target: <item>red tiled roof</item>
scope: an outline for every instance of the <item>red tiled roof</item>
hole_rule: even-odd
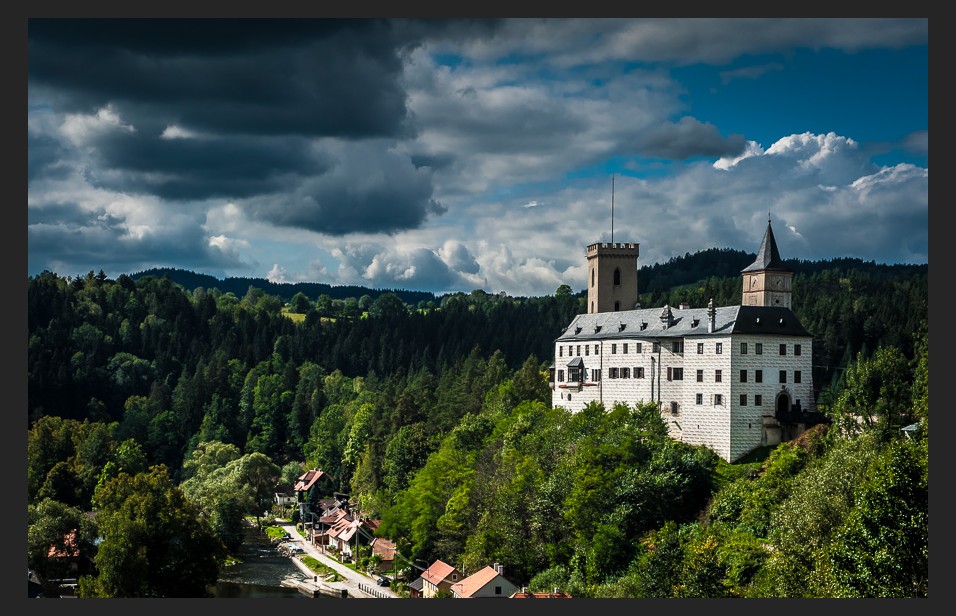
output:
[[[388,539],[382,538],[374,538],[371,543],[372,553],[377,554],[383,559],[381,560],[389,561],[394,560],[396,550],[396,546],[394,542]]]
[[[48,556],[50,558],[63,558],[79,556],[79,552],[77,531],[73,530],[65,535],[63,539],[64,543],[64,547],[62,549],[57,547],[56,545],[51,545],[49,549]]]
[[[315,483],[317,481],[327,475],[322,471],[317,469],[313,469],[308,471],[299,477],[298,478],[294,486],[294,490],[297,492],[309,490]]]
[[[572,598],[571,594],[559,590],[555,592],[537,592],[519,591],[512,594],[509,598]]]
[[[440,560],[436,560],[432,565],[421,574],[422,578],[436,586],[450,576],[456,569],[452,566]]]
[[[470,597],[476,592],[485,586],[495,578],[499,576],[499,572],[489,565],[474,574],[451,586],[451,590],[460,597],[465,598]]]

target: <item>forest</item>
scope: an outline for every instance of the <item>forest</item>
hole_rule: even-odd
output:
[[[28,562],[31,569],[56,579],[63,560],[51,557],[69,537],[91,563],[77,590],[84,597],[201,597],[241,538],[240,521],[268,508],[276,482],[289,482],[308,468],[321,468],[369,517],[382,520],[377,534],[394,540],[409,561],[441,559],[471,573],[493,561],[504,565],[509,581],[532,590],[564,589],[575,597],[927,597],[928,588],[928,266],[891,266],[841,259],[821,262],[787,262],[794,273],[793,310],[814,337],[814,379],[819,407],[831,420],[796,439],[729,465],[708,450],[671,440],[655,405],[589,407],[576,415],[552,406],[546,373],[554,340],[585,302],[565,284],[546,297],[514,297],[477,290],[405,301],[396,293],[357,289],[351,298],[250,284],[242,295],[214,287],[187,287],[163,275],[62,277],[48,271],[28,278]],[[742,269],[754,255],[713,249],[639,270],[641,306],[739,304]]]

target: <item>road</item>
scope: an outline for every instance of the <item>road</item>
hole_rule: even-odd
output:
[[[292,543],[302,548],[305,554],[311,556],[340,574],[343,579],[336,583],[326,583],[326,586],[346,588],[350,597],[355,598],[400,598],[388,587],[377,586],[374,579],[366,575],[357,572],[327,555],[300,535],[294,524],[281,524],[281,526],[291,538],[282,542],[284,544]]]

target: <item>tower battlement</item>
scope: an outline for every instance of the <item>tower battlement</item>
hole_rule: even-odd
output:
[[[595,243],[587,246],[586,252],[588,257],[595,256],[599,254],[605,254],[623,256],[639,256],[639,243]]]

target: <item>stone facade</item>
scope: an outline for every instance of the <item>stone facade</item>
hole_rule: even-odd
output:
[[[812,377],[812,338],[791,310],[792,274],[783,267],[769,223],[755,263],[743,270],[742,306],[695,308],[621,308],[637,305],[636,244],[593,244],[588,247],[588,313],[578,315],[555,341],[550,381],[553,404],[577,413],[593,401],[610,408],[618,402],[631,406],[649,402],[656,403],[672,437],[690,444],[707,446],[727,461],[736,461],[757,447],[778,444],[784,435],[792,437],[793,427],[782,426],[778,419],[815,411]]]

